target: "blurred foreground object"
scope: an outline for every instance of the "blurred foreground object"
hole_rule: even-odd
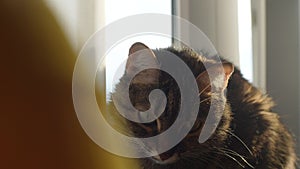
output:
[[[43,3],[43,1],[34,1],[30,0],[22,1],[13,1],[5,0],[0,2],[0,43],[1,59],[0,64],[1,80],[0,87],[1,91],[0,104],[1,119],[0,124],[0,131],[1,135],[0,142],[1,147],[0,168],[60,169],[61,169],[121,168],[132,163],[130,160],[125,160],[110,154],[104,151],[91,141],[82,129],[76,117],[73,106],[72,97],[72,75],[76,57],[55,19]]]

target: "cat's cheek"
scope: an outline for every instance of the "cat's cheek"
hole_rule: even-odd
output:
[[[183,155],[184,157],[184,154],[191,151],[191,150],[195,150],[194,149],[199,147],[198,137],[187,137],[183,139],[180,143],[177,149],[178,154],[181,156]]]

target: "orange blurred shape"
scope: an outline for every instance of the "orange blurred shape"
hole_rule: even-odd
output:
[[[0,158],[0,168],[47,169],[74,169],[129,168],[133,168],[134,161],[118,157],[103,150],[90,140],[81,127],[78,121],[73,107],[72,96],[72,75],[76,57],[65,37],[54,18],[42,1],[28,0],[2,0],[0,3],[0,72],[1,76],[0,87],[1,94],[0,101],[0,110],[1,114],[0,121],[0,147],[1,151]]]

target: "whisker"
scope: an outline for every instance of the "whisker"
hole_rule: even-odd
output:
[[[202,100],[201,99],[200,104],[206,101],[211,99],[212,98],[207,98]]]
[[[199,92],[198,96],[201,96],[202,93],[211,86],[210,84],[208,85],[203,89]]]
[[[228,149],[223,149],[225,150],[219,149],[225,152],[223,153],[227,153],[237,156],[242,159],[242,161],[246,163],[249,167],[254,168],[254,166],[253,166],[245,159],[246,158],[236,152],[232,150]]]
[[[237,164],[238,162],[238,166],[239,165],[243,168],[245,168],[245,166],[243,165],[236,159],[230,155],[225,153],[224,155],[235,161]]]
[[[222,130],[224,131],[231,135],[239,141],[247,150],[250,154],[252,157],[253,155],[253,154],[251,150],[249,148],[242,140],[242,139],[230,131],[228,130]]]
[[[200,104],[211,99],[212,98],[206,98],[202,100],[201,100],[199,104]],[[196,103],[193,104],[196,105]]]
[[[243,168],[244,168],[246,167],[237,160],[237,159],[230,155],[225,152],[215,152],[218,154],[223,155],[229,158],[234,161],[240,166]]]
[[[233,153],[244,158],[246,158],[246,157],[241,155],[235,151],[225,148],[220,148],[220,150],[228,152]]]

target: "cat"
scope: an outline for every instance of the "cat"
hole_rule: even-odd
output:
[[[199,95],[201,101],[197,118],[190,132],[176,146],[169,150],[156,156],[139,159],[140,167],[146,169],[240,169],[244,168],[249,169],[253,168],[258,169],[295,169],[296,165],[296,158],[293,138],[285,126],[281,123],[278,115],[272,112],[273,103],[272,99],[250,84],[233,64],[223,59],[222,59],[225,76],[222,80],[222,85],[220,89],[215,91],[220,93],[212,93],[213,83],[210,83],[207,70],[203,64],[210,65],[208,69],[221,73],[215,65],[217,60],[199,54],[193,50],[185,47],[180,49],[171,47],[163,49],[152,50],[140,41],[131,46],[124,74],[116,86],[112,95],[120,102],[122,102],[125,82],[126,84],[133,69],[137,69],[138,62],[142,61],[143,57],[135,53],[141,50],[147,50],[147,56],[157,61],[150,64],[160,64],[160,60],[164,59],[163,51],[167,51],[172,53],[181,59],[190,69],[195,77],[200,92]],[[161,89],[165,94],[167,98],[167,103],[164,111],[159,118],[149,123],[137,123],[118,116],[120,124],[126,125],[125,132],[136,137],[150,137],[162,133],[170,127],[177,117],[181,97],[179,88],[175,81],[168,73],[155,69],[149,69],[138,75],[130,82],[129,93],[130,102],[138,111],[147,111],[150,107],[148,96],[153,89]],[[198,138],[207,116],[212,97],[218,97],[218,99],[225,103],[225,108],[216,111],[221,111],[222,117],[214,133],[208,140],[203,143],[198,143]],[[109,112],[117,112],[113,100],[108,105]],[[126,105],[123,105],[123,109],[126,109]]]

